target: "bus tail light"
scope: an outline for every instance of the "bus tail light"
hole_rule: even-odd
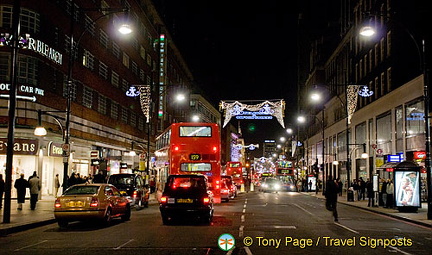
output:
[[[179,146],[178,145],[174,145],[173,147],[173,151],[178,152],[179,150]]]
[[[216,189],[220,189],[220,181],[218,180],[214,183],[216,183],[215,187]]]
[[[218,147],[217,146],[214,146],[213,145],[212,150],[215,154],[218,150]]]

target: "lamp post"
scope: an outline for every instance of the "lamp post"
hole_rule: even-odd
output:
[[[72,4],[72,9],[70,17],[70,43],[68,67],[67,75],[66,94],[66,113],[64,133],[63,157],[64,169],[63,183],[66,184],[68,180],[69,157],[70,137],[70,129],[71,107],[71,90],[73,83],[72,73],[74,61],[75,52],[83,35],[89,30],[89,26],[85,27],[85,28],[78,38],[76,43],[76,47],[74,47],[74,13],[75,11],[74,4]],[[97,11],[104,12],[104,14],[95,19],[92,23],[93,24],[97,22],[100,19],[111,14],[121,12],[127,13],[129,10],[126,8],[82,8],[81,11],[86,12],[93,12]],[[132,32],[128,25],[123,25],[119,28],[119,32],[123,34],[128,34]],[[67,185],[63,185],[64,191],[67,187]]]
[[[427,215],[427,219],[430,220],[432,219],[432,194],[431,171],[431,161],[430,144],[431,140],[430,135],[430,118],[429,105],[430,101],[428,88],[429,84],[429,79],[426,60],[426,52],[425,39],[421,39],[421,46],[418,42],[412,33],[402,24],[393,19],[386,15],[380,14],[370,14],[369,12],[369,16],[383,17],[389,21],[389,22],[393,22],[403,29],[406,32],[413,42],[416,48],[418,55],[420,68],[423,75],[423,97],[424,107],[425,129],[425,152],[426,156],[425,161],[425,166],[427,178],[427,202],[428,208]],[[367,37],[372,37],[375,33],[375,29],[371,26],[366,26],[360,29],[360,35]]]
[[[5,178],[5,195],[4,202],[3,223],[10,223],[11,198],[12,180],[13,155],[14,151],[13,149],[16,113],[17,86],[18,76],[18,69],[17,65],[18,53],[18,38],[20,31],[20,0],[15,0],[13,5],[12,16],[12,47],[11,76],[11,85],[9,93],[8,123],[8,133],[7,138],[8,144],[6,153],[7,153],[6,161]]]

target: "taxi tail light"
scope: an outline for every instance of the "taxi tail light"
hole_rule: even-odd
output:
[[[163,203],[167,203],[168,197],[164,196],[162,198],[161,196],[160,202]]]
[[[90,203],[90,207],[97,207],[99,204],[98,198],[94,197],[93,197]]]
[[[56,208],[61,208],[60,198],[59,200],[58,197],[55,201],[54,206]]]
[[[204,197],[203,200],[204,205],[205,204],[209,204],[210,202],[210,198],[208,197]]]

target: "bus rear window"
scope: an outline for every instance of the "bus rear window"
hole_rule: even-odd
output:
[[[181,171],[190,172],[211,171],[211,164],[209,163],[182,163],[180,167],[180,169]]]
[[[211,137],[211,127],[209,126],[180,126],[180,137]]]

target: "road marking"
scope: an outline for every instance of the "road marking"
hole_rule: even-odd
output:
[[[315,215],[306,209],[302,207],[297,204],[294,204],[295,206],[302,210],[311,215]]]
[[[242,238],[244,233],[244,226],[243,225],[239,227],[239,237]]]
[[[296,226],[273,226],[273,228],[282,229],[296,229]]]
[[[246,211],[246,209],[243,209],[242,213],[244,214]]]
[[[413,255],[411,253],[405,252],[401,250],[398,248],[391,246],[389,246],[389,248],[394,249],[396,251],[406,255]]]
[[[121,245],[117,247],[113,248],[113,250],[119,250],[120,249],[129,243],[133,241],[134,241],[134,239],[130,239],[130,240]]]
[[[359,234],[359,232],[352,229],[339,223],[335,222],[333,223],[349,231],[354,233]]]
[[[241,218],[241,219],[242,224],[245,220],[245,215],[242,215]]]
[[[244,251],[245,250],[247,255],[251,255],[254,254],[250,251],[249,247],[244,247]]]
[[[18,251],[31,247],[44,243],[48,241],[49,240],[43,240],[43,241],[30,245],[22,247],[18,249],[17,249],[13,251]]]

